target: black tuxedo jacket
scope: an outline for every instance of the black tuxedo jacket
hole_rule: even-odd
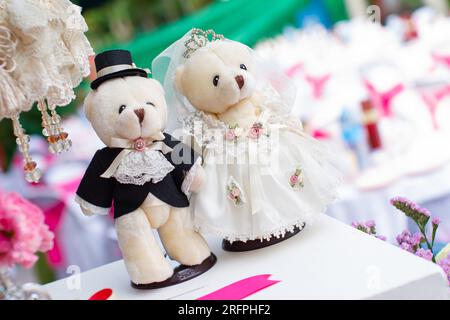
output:
[[[130,184],[121,184],[114,177],[108,178],[104,178],[100,177],[108,168],[116,157],[123,149],[106,147],[96,152],[88,167],[76,193],[82,199],[96,206],[104,208],[110,208],[114,202],[114,219],[133,211],[140,207],[150,192],[162,201],[174,207],[185,207],[189,206],[189,202],[186,196],[181,190],[181,186],[186,174],[191,168],[199,156],[188,146],[175,139],[171,135],[164,133],[165,138],[164,143],[174,150],[164,155],[175,168],[164,179],[157,183],[148,182],[141,186]]]

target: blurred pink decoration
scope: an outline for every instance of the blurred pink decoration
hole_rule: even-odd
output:
[[[59,267],[64,264],[64,255],[61,249],[56,233],[61,221],[66,208],[66,204],[62,201],[58,201],[57,203],[48,208],[44,209],[45,219],[45,223],[47,224],[50,231],[55,233],[55,237],[53,241],[53,246],[47,253],[47,259],[49,263],[52,267]]]
[[[19,264],[26,268],[30,268],[34,265],[38,258],[36,252],[45,252],[52,249],[54,236],[47,225],[44,222],[44,215],[41,209],[23,198],[17,193],[0,193],[0,267],[10,267],[15,264]]]
[[[450,56],[449,56],[438,54],[433,53],[432,56],[433,59],[436,65],[438,64],[442,64],[449,68],[450,68]]]
[[[288,68],[285,72],[287,76],[292,77],[293,77],[299,73],[303,71],[303,64],[299,63],[297,63]]]
[[[313,95],[315,99],[319,99],[323,96],[324,88],[331,76],[330,74],[325,74],[327,75],[320,76],[316,76],[306,75],[305,78],[308,83],[312,86],[313,94]]]
[[[322,129],[313,129],[311,133],[312,136],[317,139],[328,139],[332,136],[330,132],[326,130]]]
[[[382,115],[388,117],[392,116],[391,103],[393,98],[405,89],[404,84],[398,84],[388,91],[384,92],[378,92],[373,84],[365,79],[364,83],[369,93],[371,100],[377,109],[379,109]]]
[[[438,130],[438,124],[436,119],[436,115],[435,115],[438,104],[442,99],[449,95],[450,95],[450,85],[446,85],[446,86],[440,88],[434,91],[430,92],[422,92],[422,97],[428,108],[431,114],[434,128]]]

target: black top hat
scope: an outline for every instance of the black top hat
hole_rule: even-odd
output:
[[[136,76],[147,77],[147,72],[142,69],[136,68],[132,60],[131,53],[126,50],[109,50],[98,54],[95,58],[95,65],[97,73],[97,77],[91,84],[91,89],[96,89],[104,82],[111,79],[129,76]]]

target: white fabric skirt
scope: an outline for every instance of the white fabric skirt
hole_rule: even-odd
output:
[[[336,198],[336,188],[340,179],[340,174],[330,162],[330,155],[320,142],[307,135],[287,128],[280,130],[277,146],[272,151],[272,161],[261,163],[249,161],[257,149],[251,147],[244,150],[247,161],[223,161],[223,154],[210,150],[204,160],[206,179],[205,185],[200,192],[191,196],[191,209],[194,226],[199,232],[214,234],[230,241],[243,241],[283,236],[287,231],[291,231],[296,227],[312,224],[316,217],[325,211],[327,206]]]

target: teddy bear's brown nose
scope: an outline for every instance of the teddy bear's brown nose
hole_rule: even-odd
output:
[[[144,120],[145,114],[145,110],[142,108],[138,109],[135,109],[134,111],[138,118],[140,123],[142,123]]]
[[[235,77],[235,79],[239,87],[239,89],[243,89],[242,88],[244,85],[244,77],[241,75],[239,75]]]

